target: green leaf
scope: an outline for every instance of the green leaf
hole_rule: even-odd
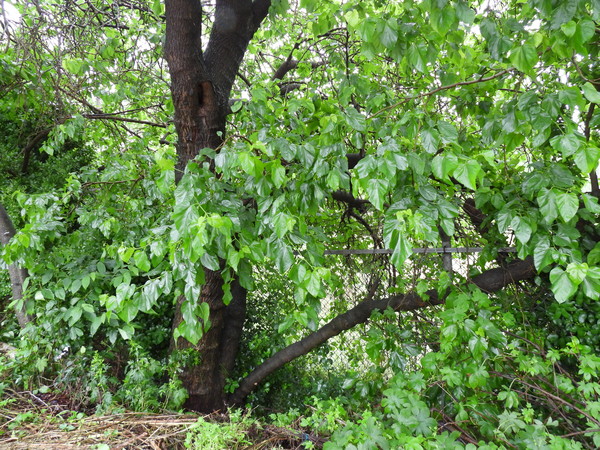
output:
[[[269,255],[273,259],[275,260],[278,270],[282,273],[287,272],[292,265],[294,260],[293,252],[289,246],[281,239],[276,239],[272,246],[272,250]]]
[[[456,16],[454,7],[437,8],[433,7],[430,12],[431,16],[431,22],[432,28],[440,34],[440,35],[445,36],[455,22]]]
[[[579,201],[576,195],[572,193],[560,193],[556,195],[556,204],[560,215],[566,223],[569,221],[576,215],[579,208]]]
[[[576,152],[574,156],[574,160],[577,166],[583,174],[588,174],[597,167],[600,156],[600,149],[596,146],[590,143],[583,146]]]
[[[534,264],[538,272],[546,267],[554,261],[550,245],[550,241],[547,237],[543,237],[537,244],[534,248]]]
[[[441,154],[434,157],[432,161],[432,171],[435,176],[440,179],[444,180],[449,181],[449,176],[459,165],[457,156],[449,152],[449,154]]]
[[[340,175],[340,172],[334,167],[329,172],[327,176],[326,182],[328,187],[333,191],[339,190],[340,186],[341,179]]]
[[[286,172],[284,167],[277,161],[277,164],[273,165],[271,169],[271,175],[273,183],[275,187],[280,188],[286,181]]]
[[[425,49],[421,48],[420,45],[414,43],[409,46],[408,52],[408,61],[414,68],[420,72],[424,73],[426,69]]]
[[[477,161],[473,160],[469,160],[467,161],[459,162],[458,167],[454,171],[453,176],[462,184],[466,187],[476,191],[476,184],[477,178],[481,171],[482,170],[480,165]]]
[[[594,248],[588,253],[587,258],[587,262],[589,266],[599,265],[600,261],[600,242],[594,246]]]
[[[396,268],[400,270],[403,266],[406,260],[412,253],[412,249],[410,243],[407,238],[405,234],[398,231],[396,236],[395,243],[393,240],[391,243],[393,252],[390,258],[392,263]]]
[[[533,231],[528,219],[516,216],[511,220],[511,226],[513,229],[518,240],[523,244],[527,243],[531,237]]]
[[[397,26],[396,27],[395,19],[389,19],[384,25],[383,29],[380,36],[381,42],[385,47],[390,48],[394,47],[398,39],[398,34],[396,30]]]
[[[116,291],[116,300],[118,304],[122,303],[124,301],[129,299],[135,290],[135,286],[125,282],[118,284]]]
[[[561,102],[570,106],[574,106],[585,107],[585,101],[583,97],[579,88],[574,86],[570,86],[572,87],[567,87],[559,92],[559,99]]]
[[[364,132],[366,129],[366,118],[359,112],[355,108],[351,107],[346,110],[344,115],[347,123],[354,129],[360,132]]]
[[[454,125],[445,121],[438,121],[437,126],[438,130],[443,143],[447,144],[454,143],[458,143],[458,131]]]
[[[577,287],[571,280],[567,273],[563,271],[564,270],[556,266],[550,273],[551,289],[553,292],[558,303],[563,303],[565,302],[575,294]]]
[[[574,16],[578,5],[578,1],[574,0],[567,0],[559,3],[559,6],[554,10],[552,14],[551,29],[557,29],[567,22],[571,20]]]
[[[473,388],[485,386],[489,377],[489,373],[485,369],[484,367],[479,367],[472,373],[468,379],[468,385]]]
[[[68,71],[75,75],[79,75],[83,73],[86,65],[83,60],[75,59],[63,59],[62,64],[63,68]]]
[[[540,206],[540,211],[542,214],[546,223],[551,224],[558,216],[558,210],[556,202],[556,194],[554,190],[550,190],[543,188],[540,192],[537,198],[538,205]]]
[[[571,280],[575,285],[579,285],[585,279],[588,272],[588,263],[569,263],[566,270]]]
[[[536,49],[532,45],[528,44],[524,44],[513,49],[510,55],[510,60],[515,67],[522,72],[527,73],[531,71],[538,61],[538,57]]]
[[[124,302],[123,306],[118,313],[119,318],[125,322],[129,323],[133,321],[137,315],[139,311],[138,307],[137,302],[132,301]]]
[[[144,272],[148,272],[151,268],[151,264],[144,250],[139,250],[135,252],[134,258],[135,264],[138,268]]]
[[[572,20],[568,22],[561,25],[561,29],[566,36],[569,37],[573,36],[575,33],[577,28],[577,24],[573,21]]]
[[[255,171],[255,164],[256,158],[248,152],[240,152],[238,155],[238,159],[240,166],[244,172],[250,175],[254,175]]]
[[[317,271],[312,272],[308,271],[306,279],[306,290],[312,295],[316,297],[320,295],[319,294],[321,289],[321,278]]]
[[[355,9],[351,9],[344,14],[344,17],[348,24],[352,27],[356,27],[359,23],[360,21],[360,17],[358,11]]]
[[[583,141],[573,133],[568,134],[557,136],[551,139],[550,143],[553,148],[561,152],[564,157],[567,157],[575,153],[580,147]]]
[[[596,27],[595,22],[589,19],[585,18],[580,20],[577,26],[576,35],[574,36],[576,45],[581,46],[586,43],[593,38],[596,31]]]
[[[433,154],[437,153],[439,146],[439,141],[440,141],[438,132],[434,129],[426,129],[422,131],[420,135],[422,144],[426,152]]]
[[[379,210],[383,210],[384,203],[388,189],[388,182],[385,180],[377,179],[373,179],[367,182],[366,190],[368,195],[369,201]]]
[[[200,260],[203,266],[211,270],[216,271],[220,270],[220,266],[219,261],[217,257],[208,253],[203,253],[201,257],[200,256]]]
[[[93,318],[90,325],[90,335],[93,336],[95,335],[100,326],[101,325],[105,322],[106,318],[106,314],[102,312],[102,314]]]
[[[600,299],[600,280],[594,278],[586,277],[581,284],[581,287],[585,296],[591,299],[596,300]]]
[[[593,103],[597,103],[600,104],[600,93],[590,82],[586,82],[582,87],[583,93],[587,100]]]
[[[273,224],[274,230],[278,238],[282,238],[289,232],[293,230],[297,220],[293,217],[283,212],[281,212],[276,214],[273,218]]]

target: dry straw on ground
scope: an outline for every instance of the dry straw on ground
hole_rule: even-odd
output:
[[[196,414],[153,414],[128,412],[108,415],[92,415],[86,416],[66,408],[48,395],[36,395],[30,392],[12,392],[0,401],[0,449],[101,449],[153,449],[184,449],[186,435],[201,416],[208,421],[223,422],[227,420],[227,415],[200,416]],[[247,431],[246,440],[254,443],[238,449],[301,449],[302,436],[309,436],[300,431],[267,425],[261,426],[253,425]],[[316,448],[321,448],[322,439],[310,436]]]

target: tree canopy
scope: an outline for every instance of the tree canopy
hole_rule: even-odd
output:
[[[43,0],[15,5],[18,16],[4,10],[0,62],[0,165],[1,292],[5,295],[2,338],[19,348],[16,359],[5,366],[15,384],[38,386],[48,377],[103,409],[117,402],[136,409],[184,408],[208,412],[234,406],[293,408],[312,395],[324,413],[339,417],[346,425],[329,424],[332,448],[452,448],[467,444],[527,448],[594,448],[600,446],[600,333],[600,189],[598,182],[600,104],[600,4],[597,0],[463,1],[312,1],[80,0],[62,3]]]

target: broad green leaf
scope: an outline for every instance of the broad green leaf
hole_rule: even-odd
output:
[[[441,35],[445,35],[450,29],[455,22],[456,16],[454,7],[446,7],[444,8],[432,8],[431,13],[431,23],[433,28]]]
[[[211,226],[217,230],[222,234],[229,236],[233,225],[231,219],[228,217],[217,214],[212,214],[206,218],[206,222]]]
[[[292,265],[294,260],[293,252],[289,246],[281,239],[276,239],[272,246],[272,252],[275,254],[269,254],[270,257],[275,260],[278,270],[282,273],[287,272]]]
[[[405,261],[412,253],[412,249],[408,240],[404,233],[398,232],[394,234],[395,240],[392,240],[391,245],[393,252],[390,258],[391,262],[396,268],[400,270],[403,266]]]
[[[462,184],[466,187],[476,191],[476,184],[477,178],[482,170],[480,165],[477,161],[473,160],[469,160],[467,161],[462,161],[458,163],[458,167],[454,171],[453,176]]]
[[[549,239],[547,237],[543,237],[536,245],[535,244],[533,257],[534,259],[534,264],[538,272],[545,268],[554,261],[552,255],[552,251],[550,245]]]
[[[532,45],[528,44],[524,44],[513,49],[510,55],[510,60],[515,67],[522,72],[528,73],[531,71],[538,61],[538,57],[536,49]]]
[[[351,9],[344,14],[344,17],[349,25],[352,27],[356,27],[359,23],[360,21],[360,17],[358,11],[355,9]]]
[[[321,287],[321,279],[317,271],[312,272],[308,271],[306,278],[306,289],[309,293],[315,297],[319,295]]]
[[[440,141],[438,132],[434,129],[430,128],[431,129],[426,129],[422,131],[420,135],[422,144],[426,152],[433,154],[437,153],[439,146],[439,141]]]
[[[576,195],[572,193],[560,193],[556,195],[556,204],[560,215],[566,223],[573,218],[576,214],[579,208],[579,201]]]
[[[141,250],[137,250],[134,255],[134,257],[135,265],[141,270],[145,272],[148,272],[151,268],[151,264],[147,256],[145,251]]]
[[[83,60],[75,59],[63,59],[63,63],[62,61],[63,68],[75,75],[79,75],[84,72],[84,70],[86,65]]]
[[[366,188],[369,200],[378,210],[383,210],[384,203],[388,190],[388,182],[385,180],[377,179],[373,179],[368,182]]]
[[[562,269],[556,266],[550,273],[551,289],[554,294],[556,299],[559,303],[563,303],[573,296],[577,290],[577,286],[571,280],[567,273]]]
[[[527,243],[531,237],[532,233],[532,228],[529,222],[526,218],[515,216],[511,222],[511,226],[513,229],[518,240],[523,244]]]
[[[123,304],[122,308],[118,311],[118,315],[120,319],[127,323],[131,323],[137,315],[139,311],[137,303],[134,301],[128,301]]]
[[[566,36],[569,37],[573,36],[575,34],[577,27],[577,25],[575,21],[572,20],[568,22],[561,25],[561,29]]]
[[[594,170],[598,166],[598,162],[600,158],[600,148],[590,143],[583,146],[575,153],[574,158],[575,163],[582,173],[587,174]]]
[[[220,268],[219,259],[215,256],[205,252],[200,258],[200,260],[203,266],[209,269],[214,271],[218,271]]]
[[[558,208],[556,202],[556,194],[554,190],[542,189],[539,194],[537,198],[538,205],[540,206],[540,210],[545,220],[548,224],[552,223],[558,216]]]
[[[345,111],[345,118],[347,123],[354,129],[360,132],[364,132],[366,129],[366,118],[359,112],[355,108],[351,107]]]
[[[556,136],[550,140],[550,143],[553,148],[561,152],[564,157],[572,156],[580,147],[582,143],[582,140],[574,134],[566,134],[564,135]]]
[[[278,164],[272,166],[271,171],[271,175],[273,183],[275,187],[279,188],[285,183],[286,179],[286,173],[285,168],[278,163]]]
[[[398,39],[398,32],[397,34],[395,19],[391,19],[385,22],[382,32],[380,36],[381,42],[385,47],[389,48],[393,48],[396,43]]]
[[[586,82],[582,87],[583,93],[587,100],[593,103],[597,103],[600,104],[600,93],[590,82]]]
[[[571,263],[567,266],[566,270],[571,280],[578,286],[585,278],[588,272],[588,263]]]
[[[585,296],[596,301],[600,299],[600,281],[596,278],[586,277],[581,284],[581,288]]]
[[[241,168],[245,172],[250,175],[254,175],[255,171],[255,164],[256,158],[248,152],[241,152],[238,156],[238,160]]]
[[[600,265],[600,243],[597,243],[592,250],[588,253],[587,258],[587,262],[589,266]]]
[[[586,43],[592,39],[596,31],[596,25],[593,20],[587,19],[583,19],[578,22],[577,27],[576,33],[574,37],[576,45],[580,46]]]
[[[297,220],[293,217],[283,212],[281,212],[276,214],[273,218],[273,224],[274,230],[278,238],[282,238],[289,232],[293,230]]]
[[[418,44],[412,43],[408,50],[408,60],[413,67],[420,72],[424,73],[426,68],[426,60],[424,54],[425,49],[421,48]]]
[[[458,143],[458,131],[454,125],[445,121],[438,121],[437,126],[442,142],[446,144],[454,143]]]
[[[337,191],[340,187],[340,183],[341,179],[339,171],[335,168],[333,168],[328,174],[326,179],[327,185],[332,191]]]
[[[95,335],[100,326],[101,325],[105,322],[106,318],[106,314],[102,313],[101,315],[97,316],[96,316],[91,320],[90,329],[90,335],[93,336]]]
[[[457,168],[459,163],[457,158],[454,154],[450,153],[444,153],[434,157],[432,161],[432,169],[434,176],[440,179],[445,180],[449,180],[449,175]]]

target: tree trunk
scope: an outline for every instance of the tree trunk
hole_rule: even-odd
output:
[[[210,328],[195,346],[183,338],[179,338],[176,346],[178,351],[194,348],[199,354],[199,364],[185,366],[180,377],[188,392],[189,396],[184,406],[189,409],[207,413],[222,409],[225,405],[225,395],[224,388],[226,379],[233,367],[239,346],[239,342],[245,317],[246,292],[235,279],[232,283],[232,292],[233,298],[229,305],[225,306],[223,302],[223,280],[219,272],[205,270],[206,279],[201,292],[201,300],[207,302],[210,308]],[[185,299],[182,295],[178,301],[173,327],[175,328],[182,320],[180,306]]]
[[[23,285],[28,275],[28,271],[25,269],[20,267],[16,264],[10,264],[8,270],[11,283],[12,294],[13,300],[21,300],[23,296]],[[8,244],[11,239],[16,233],[14,226],[4,206],[0,204],[0,243],[4,245]],[[16,308],[15,313],[20,327],[23,328],[32,320],[26,313],[25,304],[20,308]]]
[[[268,12],[270,1],[266,0],[245,1],[217,0],[214,21],[206,51],[202,52],[202,7],[200,0],[165,0],[166,29],[165,54],[171,77],[171,91],[175,110],[174,121],[178,136],[175,181],[180,182],[188,162],[196,157],[202,148],[217,149],[223,143],[230,92],[248,44],[253,35]],[[209,305],[211,327],[195,346],[181,338],[173,345],[179,349],[194,348],[199,352],[200,364],[184,367],[181,378],[189,396],[185,407],[202,412],[210,412],[224,408],[225,402],[224,384],[228,373],[232,370],[238,350],[245,313],[246,292],[235,278],[231,287],[233,298],[228,307],[223,304],[223,280],[220,273],[205,269],[205,284],[201,291],[201,300]],[[174,330],[183,320],[181,309],[184,299],[180,298],[177,303],[173,325]]]

